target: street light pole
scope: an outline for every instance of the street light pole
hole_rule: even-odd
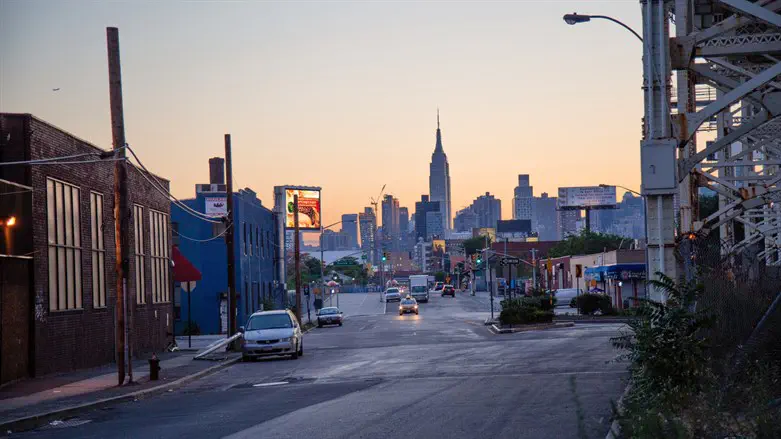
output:
[[[632,28],[620,21],[611,17],[602,15],[586,15],[574,13],[572,14],[567,14],[563,16],[565,22],[570,25],[574,25],[580,23],[588,22],[592,19],[604,19],[615,23],[623,27],[630,32],[643,43],[643,38],[635,31]]]

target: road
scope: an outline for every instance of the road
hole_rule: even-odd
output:
[[[22,437],[104,438],[108,437],[275,438],[603,438],[609,427],[612,400],[620,398],[626,376],[625,365],[609,361],[616,356],[608,341],[620,328],[615,325],[581,325],[569,328],[495,336],[481,323],[485,313],[485,298],[460,295],[454,299],[435,296],[429,304],[421,304],[420,316],[398,316],[396,303],[385,304],[386,314],[347,317],[343,327],[318,328],[305,335],[304,356],[298,360],[274,359],[237,364],[168,394],[83,414],[74,421],[83,425],[24,433]],[[366,300],[379,300],[378,294]]]

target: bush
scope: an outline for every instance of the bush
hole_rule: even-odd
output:
[[[499,318],[500,322],[505,325],[539,323],[547,323],[553,320],[554,313],[549,308],[547,309],[541,305],[545,302],[550,303],[550,298],[546,301],[538,298],[521,297],[523,298],[508,299],[501,301],[502,309]]]
[[[570,301],[569,306],[571,308],[577,308],[578,306],[577,301],[577,297],[573,297]]]
[[[599,311],[604,315],[610,315],[614,314],[611,299],[609,296],[602,294],[584,293],[575,298],[576,302],[576,306],[582,314],[592,315]]]

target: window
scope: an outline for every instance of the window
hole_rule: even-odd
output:
[[[250,303],[249,302],[251,298],[251,295],[249,291],[249,286],[247,281],[245,278],[244,289],[244,293],[245,301],[244,299],[245,305],[245,314],[249,314]]]
[[[261,240],[260,245],[260,250],[259,254],[263,256],[261,257],[265,257],[265,245],[266,243],[264,237],[264,231],[260,231]]]
[[[258,226],[256,226],[255,229],[255,240],[256,254],[259,258],[261,256],[260,249]]]
[[[104,241],[103,218],[103,195],[99,193],[91,192],[90,197],[91,242],[92,270],[92,296],[94,308],[102,308],[106,306],[105,250]]]
[[[80,191],[78,187],[56,180],[47,178],[47,196],[49,291],[49,308],[53,311],[76,309],[82,308],[82,279],[80,221],[80,211],[79,207]]]
[[[249,231],[248,241],[249,239],[248,246],[248,254],[251,256],[253,253],[253,242],[252,227],[250,224]]]
[[[170,301],[170,288],[169,265],[170,251],[168,239],[168,217],[165,213],[149,209],[149,223],[151,267],[152,303],[164,303]]]
[[[145,281],[144,246],[145,238],[144,234],[143,207],[134,203],[133,210],[134,225],[135,281],[136,304],[146,304],[145,285]]]
[[[247,225],[245,221],[243,224],[243,247],[244,255],[247,255]]]

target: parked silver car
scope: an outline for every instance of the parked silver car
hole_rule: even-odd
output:
[[[294,314],[288,310],[277,310],[273,311],[256,312],[249,317],[246,327],[241,327],[240,331],[244,334],[242,345],[242,359],[246,360],[265,356],[290,355],[291,359],[296,359],[303,354],[303,341],[301,329]]]
[[[388,288],[384,293],[384,301],[386,302],[397,301],[401,301],[401,292],[399,288],[393,287],[392,288]]]

